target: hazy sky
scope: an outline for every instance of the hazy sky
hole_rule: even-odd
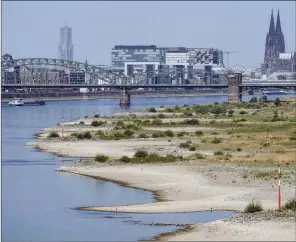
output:
[[[2,3],[2,54],[7,53],[11,54],[13,58],[46,57],[58,58],[59,28],[66,23],[72,28],[72,35],[74,47],[74,60],[84,62],[87,56],[88,64],[111,64],[111,50],[114,45],[128,45],[153,44],[159,46],[210,47],[219,48],[225,51],[238,51],[230,57],[230,64],[243,64],[248,67],[257,67],[263,60],[265,39],[269,26],[271,10],[273,7],[276,20],[277,9],[280,9],[281,22],[286,44],[286,52],[295,51],[295,18],[296,4],[292,1],[274,1],[256,2],[238,1],[226,2],[174,1],[112,2],[79,1],[73,2],[45,1],[24,2],[8,1]]]

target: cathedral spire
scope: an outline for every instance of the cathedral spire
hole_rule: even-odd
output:
[[[276,25],[276,33],[278,34],[282,33],[281,26],[280,18],[279,9],[278,11]]]
[[[271,35],[275,33],[274,19],[273,14],[273,8],[272,10],[270,22],[269,30],[269,34],[271,34]]]

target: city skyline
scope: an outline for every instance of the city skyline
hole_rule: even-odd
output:
[[[86,58],[90,64],[96,64],[111,65],[111,53],[112,46],[121,44],[132,45],[142,44],[164,46],[178,46],[202,48],[219,48],[225,51],[231,50],[238,52],[230,56],[230,64],[242,64],[248,67],[259,67],[263,60],[265,39],[270,19],[271,8],[280,10],[282,30],[286,41],[286,52],[295,52],[295,46],[295,21],[295,4],[291,2],[242,2],[238,3],[232,2],[125,2],[73,2],[57,2],[53,4],[37,2],[3,2],[2,7],[2,44],[2,54],[9,53],[15,58],[42,57],[56,57],[56,47],[58,43],[58,27],[53,31],[56,26],[66,21],[73,28],[73,39],[75,39],[75,61],[85,62]],[[15,19],[23,14],[24,8],[33,13],[44,8],[50,9],[57,12],[52,20],[46,23],[42,18],[29,29],[23,30]],[[70,4],[74,6],[66,14],[58,14]],[[34,26],[39,28],[38,34],[33,40],[30,31],[34,31]],[[148,10],[155,12],[153,19],[146,19]],[[250,17],[246,19],[246,12],[255,6]],[[83,18],[74,18],[79,9]],[[33,17],[25,20],[28,25],[32,25]],[[115,11],[119,4],[124,14]],[[134,19],[141,18],[134,22],[129,13],[133,13]],[[200,10],[193,15],[193,8]],[[219,10],[223,4],[226,10]],[[46,11],[44,19],[48,16]],[[12,27],[15,31],[9,31]],[[94,17],[95,12],[99,13]],[[256,25],[251,24],[256,21]],[[234,9],[238,10],[233,13]],[[195,28],[187,26],[195,26]]]

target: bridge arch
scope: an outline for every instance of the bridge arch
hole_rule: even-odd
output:
[[[12,79],[17,83],[30,84],[38,83],[47,84],[52,84],[50,85],[65,83],[70,82],[65,77],[64,73],[77,72],[84,72],[86,77],[86,83],[90,84],[90,86],[102,83],[105,84],[134,84],[135,80],[134,80],[129,77],[118,74],[109,68],[91,65],[75,61],[66,60],[49,58],[30,58],[18,59],[6,58],[5,59],[3,55],[1,65],[2,73],[8,73],[10,72],[13,77]],[[2,79],[3,84],[8,80]]]

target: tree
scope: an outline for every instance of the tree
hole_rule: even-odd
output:
[[[257,101],[257,97],[252,97],[250,100],[251,103],[257,103],[258,99]]]

